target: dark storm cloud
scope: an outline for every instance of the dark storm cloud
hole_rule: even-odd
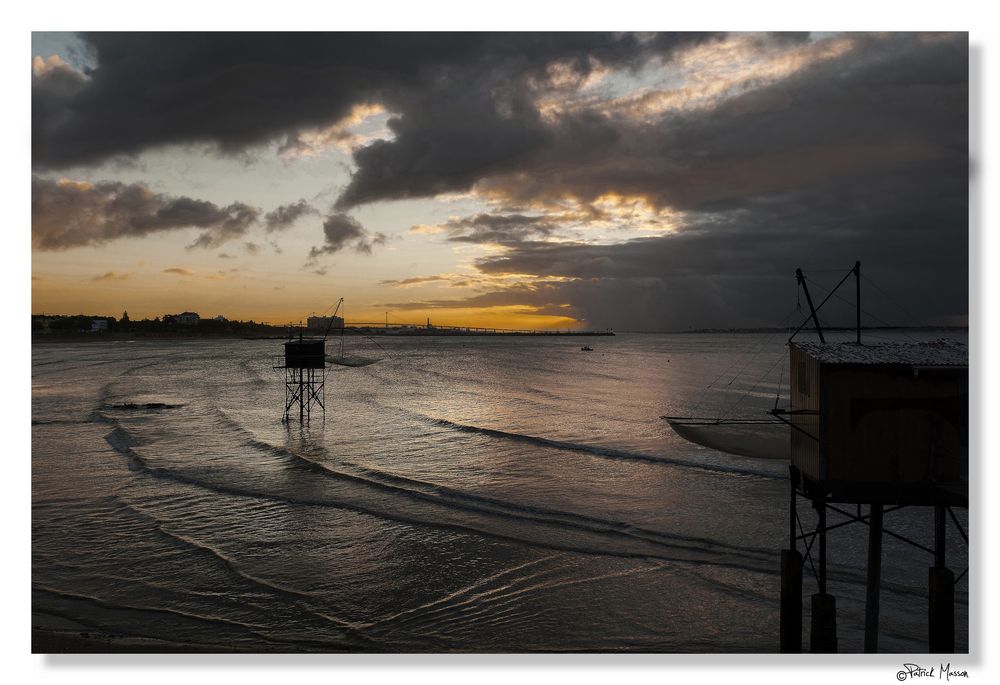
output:
[[[549,135],[534,109],[528,103],[516,98],[510,100],[510,115],[499,113],[494,93],[454,85],[450,90],[432,94],[420,93],[415,103],[404,103],[406,115],[390,120],[388,126],[395,136],[392,141],[379,140],[354,152],[357,170],[336,205],[343,209],[380,200],[432,196],[442,193],[469,189],[475,181],[487,174],[517,170],[519,160],[546,144]]]
[[[505,244],[507,252],[477,263],[485,274],[524,273],[567,280],[476,295],[512,304],[530,295],[537,307],[572,305],[572,311],[592,324],[648,328],[774,324],[788,309],[791,273],[797,265],[849,268],[855,260],[910,310],[931,318],[966,313],[968,298],[968,36],[905,34],[854,34],[810,44],[799,35],[761,36],[754,49],[770,46],[808,57],[776,78],[764,76],[708,104],[643,110],[638,100],[571,107],[575,84],[596,69],[635,70],[655,58],[669,61],[679,47],[714,50],[718,37],[697,35],[573,34],[295,34],[117,34],[88,36],[98,66],[86,75],[54,65],[36,70],[33,85],[33,161],[38,168],[94,162],[170,143],[208,143],[227,153],[265,142],[295,141],[300,131],[337,122],[359,104],[381,104],[390,114],[391,137],[354,150],[355,172],[335,204],[339,213],[365,203],[473,190],[506,208],[502,214],[476,215],[442,224],[450,240]],[[613,245],[551,244],[539,240],[572,223],[551,214],[555,202],[586,208],[607,195],[640,198],[652,208],[683,212],[674,234]],[[325,243],[311,250],[310,259],[351,247],[365,253],[379,240],[345,214],[333,214],[324,223]],[[568,106],[544,114],[538,104],[544,95]],[[159,230],[141,222],[121,234]],[[733,71],[753,70],[752,54]],[[713,59],[733,62],[724,50]]]
[[[652,206],[686,211],[675,234],[614,245],[551,243],[510,238],[505,254],[481,259],[477,265],[485,274],[530,274],[571,280],[549,286],[583,318],[594,324],[647,329],[742,325],[776,325],[785,315],[796,288],[791,276],[796,266],[847,269],[860,258],[866,273],[924,323],[944,322],[968,313],[968,125],[967,37],[963,34],[929,38],[909,33],[887,36],[852,36],[853,48],[837,58],[816,63],[772,85],[751,90],[707,110],[665,114],[653,123],[632,124],[612,117],[574,116],[553,128],[548,145],[522,161],[517,172],[492,175],[476,186],[509,204],[529,205],[569,197],[586,204],[608,193],[645,198]],[[916,323],[870,288],[865,299],[873,315],[865,323]],[[499,289],[493,297],[514,305],[524,293]]]
[[[378,140],[353,152],[356,171],[336,203],[341,210],[381,200],[433,196],[441,193],[466,191],[489,179],[500,179],[529,188],[540,182],[540,191],[559,184],[558,194],[576,194],[572,178],[575,169],[584,174],[596,164],[611,176],[602,193],[613,189],[621,182],[639,176],[658,188],[655,176],[671,165],[664,150],[651,154],[659,159],[652,163],[635,161],[651,157],[649,135],[656,127],[638,127],[594,111],[566,113],[553,120],[545,120],[538,108],[537,96],[557,94],[566,88],[548,75],[546,66],[561,65],[577,77],[575,84],[597,66],[625,71],[638,69],[655,57],[667,62],[678,49],[719,40],[722,36],[698,34],[661,34],[644,41],[629,35],[616,50],[597,49],[572,56],[568,62],[565,54],[529,65],[522,60],[496,64],[450,65],[420,89],[405,89],[385,94],[386,107],[400,115],[388,121],[392,140]],[[802,42],[803,34],[761,35],[760,41],[780,45]],[[569,183],[560,184],[566,173]]]
[[[758,88],[707,111],[665,114],[653,121],[634,122],[621,112],[572,111],[543,122],[533,96],[560,90],[545,68],[557,63],[581,78],[597,67],[633,68],[713,38],[697,34],[294,34],[162,34],[98,34],[86,37],[99,65],[85,78],[59,90],[66,106],[38,108],[47,124],[36,131],[36,165],[49,166],[99,159],[164,143],[207,142],[231,152],[337,120],[359,103],[380,102],[397,115],[387,123],[394,136],[355,150],[356,171],[336,204],[341,211],[368,202],[467,190],[475,185],[525,202],[565,194],[588,201],[608,192],[642,194],[660,206],[695,208],[704,203],[816,180],[862,168],[936,155],[954,142],[927,136],[928,130],[954,132],[964,109],[956,106],[966,93],[967,51],[964,34],[931,40],[916,34],[852,35],[853,47],[837,58],[820,60],[770,87]],[[800,44],[801,34],[760,36],[759,44]]]
[[[569,196],[588,202],[606,193],[641,195],[660,208],[698,209],[709,203],[818,182],[874,168],[890,168],[913,161],[967,154],[967,45],[964,33],[930,41],[914,34],[897,34],[887,37],[855,36],[853,48],[837,58],[820,60],[767,87],[753,89],[708,109],[665,113],[653,121],[634,121],[624,114],[604,116],[588,113],[569,115],[548,126],[549,140],[511,173],[496,173],[480,179],[482,190],[522,203]]]
[[[240,202],[221,207],[210,202],[155,193],[144,185],[107,182],[93,184],[54,180],[32,176],[32,243],[37,250],[55,250],[90,245],[98,245],[124,237],[137,237],[165,231],[192,228],[204,229],[192,246],[213,247],[244,234],[257,219],[259,211]]]
[[[272,211],[267,213],[264,218],[265,225],[267,233],[283,230],[289,227],[302,217],[310,215],[319,215],[319,211],[308,203],[305,199],[300,199],[299,201],[281,206]]]
[[[652,55],[668,55],[679,46],[706,39],[700,34],[662,34],[647,38],[631,34],[537,33],[502,34],[460,33],[341,33],[337,34],[225,33],[108,33],[83,35],[97,65],[84,80],[58,86],[49,78],[36,90],[33,117],[33,158],[36,169],[95,162],[165,144],[208,143],[230,153],[269,141],[295,138],[300,130],[336,122],[360,102],[385,101],[402,109],[433,105],[436,112],[447,108],[436,97],[468,90],[466,101],[457,104],[463,112],[488,115],[490,108],[483,90],[538,72],[552,61],[566,61],[577,73],[587,73],[595,62],[631,66]],[[485,152],[429,161],[431,167],[444,161],[443,176],[471,172],[476,164],[494,164],[511,153],[488,145]],[[503,131],[503,144],[526,147],[534,134],[516,121]],[[408,154],[424,155],[420,132],[401,122]],[[379,164],[401,164],[408,172],[419,171],[419,163],[382,152]],[[429,167],[419,187],[437,187]],[[403,123],[417,117],[418,108],[402,116]],[[360,184],[352,193],[365,197],[365,188]],[[438,138],[443,131],[422,140]]]
[[[44,61],[40,57],[36,57],[33,66],[32,89],[32,142],[34,159],[42,159],[49,155],[48,144],[55,132],[73,118],[71,104],[78,94],[88,86],[88,80],[85,75],[59,59]]]
[[[479,259],[476,267],[487,275],[526,273],[569,280],[551,286],[560,293],[552,299],[572,303],[582,318],[597,325],[645,329],[780,325],[796,301],[795,268],[801,266],[821,283],[832,277],[814,270],[841,269],[844,273],[859,259],[864,273],[903,308],[864,285],[865,325],[942,323],[967,312],[968,229],[966,165],[954,159],[950,167],[939,162],[908,165],[891,174],[871,172],[833,183],[767,195],[701,215],[688,229],[672,234],[607,245],[529,241],[511,245],[503,255]],[[837,324],[851,324],[853,312],[836,299],[826,308]]]
[[[589,202],[607,193],[641,195],[658,207],[695,209],[707,203],[815,182],[876,167],[890,167],[916,159],[930,159],[965,149],[967,88],[967,42],[964,33],[931,39],[914,33],[885,36],[851,35],[850,48],[831,58],[814,46],[814,56],[784,79],[724,100],[710,108],[670,109],[652,119],[633,116],[626,106],[611,111],[571,110],[543,121],[534,105],[525,80],[483,81],[477,90],[463,80],[435,84],[434,89],[396,96],[392,108],[402,115],[389,123],[395,136],[355,151],[356,172],[338,202],[341,208],[382,199],[424,196],[473,188],[516,202],[527,203],[569,197]]]
[[[561,225],[559,221],[544,215],[534,216],[519,214],[491,214],[481,213],[467,217],[453,218],[436,227],[416,226],[411,230],[416,233],[444,231],[448,236],[448,240],[455,242],[480,243],[501,243],[522,241],[532,237],[548,236]]]
[[[332,214],[325,219],[323,226],[325,241],[321,247],[312,247],[309,254],[307,265],[314,264],[319,257],[325,254],[333,254],[347,247],[351,247],[361,253],[370,254],[374,245],[380,245],[385,243],[387,237],[381,233],[371,234],[356,220],[344,214]]]
[[[685,230],[661,236],[635,239],[617,244],[530,241],[508,242],[504,254],[480,258],[475,265],[485,277],[532,273],[541,280],[507,288],[491,288],[467,298],[386,303],[393,310],[522,305],[539,308],[538,313],[571,316],[594,328],[681,330],[694,327],[777,326],[803,320],[805,307],[792,315],[799,300],[794,270],[803,266],[817,302],[858,260],[862,261],[864,325],[923,325],[958,323],[967,312],[968,224],[966,165],[963,159],[905,164],[891,173],[879,170],[820,184],[757,196],[738,203],[717,204],[711,212],[698,213]],[[821,313],[826,324],[853,325],[853,283],[842,294],[849,303],[833,298]]]

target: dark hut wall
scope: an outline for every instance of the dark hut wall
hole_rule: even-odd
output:
[[[899,366],[855,367],[851,366],[821,365],[823,396],[821,421],[824,425],[827,477],[830,481],[911,484],[951,483],[959,480],[968,459],[968,450],[963,427],[963,407],[967,406],[967,369],[959,368],[921,370]]]
[[[795,427],[791,432],[792,464],[805,474],[815,480],[822,480],[826,476],[821,470],[821,442],[820,408],[821,386],[820,363],[794,346],[790,349],[790,367],[791,407],[793,411],[805,410],[814,413],[806,415],[793,415],[792,422]]]
[[[965,490],[968,470],[968,368],[955,366],[929,368],[904,364],[850,364],[822,362],[793,345],[790,352],[792,410],[807,410],[817,414],[793,416],[793,423],[803,430],[792,430],[792,464],[808,478],[831,488],[878,496],[885,502],[914,500],[935,486],[947,485]]]

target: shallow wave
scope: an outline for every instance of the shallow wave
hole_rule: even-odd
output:
[[[310,647],[318,650],[343,649],[355,649],[359,646],[352,640],[346,643],[332,640],[306,640],[301,638],[287,639],[275,636],[268,625],[261,623],[251,623],[234,619],[160,606],[128,604],[115,601],[85,593],[65,590],[34,582],[32,586],[34,606],[39,595],[59,600],[68,600],[75,603],[85,603],[105,611],[143,616],[148,615],[172,617],[181,621],[202,625],[215,632],[220,628],[238,631],[230,636],[262,642],[286,651],[291,646],[302,648]],[[108,630],[107,617],[102,620],[99,614],[88,618],[81,618],[81,612],[60,612],[57,608],[43,604],[39,610],[54,616],[62,615],[84,625],[88,625],[98,630]],[[163,635],[141,627],[155,623],[138,618],[127,621],[129,635],[163,641]],[[206,644],[185,637],[183,644]],[[242,648],[253,649],[252,644],[243,643]],[[226,649],[231,649],[236,645],[229,644]],[[366,644],[369,649],[373,646]]]
[[[730,544],[714,539],[659,531],[612,519],[595,517],[575,512],[485,496],[348,462],[341,462],[339,466],[351,468],[352,474],[309,457],[295,450],[263,441],[219,409],[220,420],[228,427],[245,435],[244,445],[288,459],[312,471],[329,477],[351,481],[362,485],[386,489],[399,494],[450,507],[537,522],[557,524],[597,533],[623,536],[669,547],[694,545],[728,550],[770,558],[774,552],[770,549]],[[315,449],[329,457],[329,451],[322,448]]]
[[[583,453],[602,458],[657,464],[733,476],[741,476],[773,481],[787,481],[787,475],[741,467],[700,462],[597,445],[567,441],[563,441],[493,428],[460,423],[443,418],[431,416],[399,406],[385,404],[373,398],[353,398],[359,404],[369,404],[380,409],[398,412],[412,417],[434,426],[464,433],[482,435],[499,439],[530,444],[570,452]],[[244,428],[230,418],[232,425],[243,430]]]
[[[350,474],[335,471],[284,448],[268,446],[300,462],[305,469],[360,486],[368,490],[375,489],[423,503],[476,515],[464,520],[444,520],[433,511],[405,509],[399,506],[398,497],[384,507],[373,506],[366,497],[347,499],[331,495],[311,496],[219,482],[197,475],[153,465],[135,450],[139,441],[118,426],[106,438],[114,449],[128,458],[130,468],[150,475],[232,496],[271,500],[291,505],[332,507],[405,523],[486,536],[545,549],[624,558],[651,559],[680,563],[699,563],[766,573],[772,572],[771,563],[756,554],[728,549],[721,543],[708,544],[660,541],[606,527],[591,526],[578,522],[527,516],[496,508],[474,506],[370,480]],[[571,544],[565,540],[568,529],[595,536],[592,544]],[[523,526],[512,529],[497,523],[497,519],[514,520],[535,528],[536,536]]]
[[[214,624],[223,624],[229,627],[236,627],[254,633],[265,626],[258,624],[254,624],[221,617],[211,616],[162,607],[123,604],[85,593],[60,589],[45,585],[33,580],[32,587],[33,591],[47,593],[55,596],[73,600],[82,600],[108,609],[169,614],[189,620]]]
[[[582,531],[611,536],[619,536],[663,547],[687,550],[717,548],[759,555],[762,561],[773,556],[773,551],[765,549],[735,546],[711,539],[667,534],[612,520],[602,519],[560,510],[537,507],[465,493],[448,488],[385,473],[384,480],[367,478],[337,470],[288,449],[252,439],[246,442],[249,446],[270,451],[296,461],[311,471],[332,478],[351,481],[360,485],[387,490],[395,494],[450,508],[535,523],[569,527]],[[393,481],[411,486],[405,487],[385,481]],[[380,473],[366,468],[369,474],[375,475]]]
[[[771,555],[773,550],[748,546],[734,545],[709,538],[682,535],[655,530],[613,519],[600,518],[569,511],[493,498],[466,492],[428,482],[396,475],[354,464],[347,464],[375,479],[401,483],[427,489],[444,497],[466,500],[545,517],[545,521],[564,520],[569,526],[577,522],[596,528],[587,528],[603,532],[613,532],[655,542],[670,544],[681,542],[731,549],[735,551],[765,555]]]
[[[91,418],[86,419],[31,419],[31,425],[35,426],[48,425],[78,425],[92,423],[96,422]]]
[[[209,556],[218,562],[232,574],[254,587],[269,593],[275,593],[295,602],[298,607],[306,612],[340,628],[354,633],[361,639],[359,632],[370,624],[352,622],[338,617],[331,616],[328,612],[319,610],[308,601],[319,599],[315,593],[298,590],[273,581],[262,578],[246,570],[235,560],[216,547],[194,537],[172,530],[149,512],[135,505],[123,503],[125,508],[150,522],[159,533],[172,541]]]
[[[771,480],[787,480],[787,477],[754,470],[710,464],[700,463],[673,458],[628,451],[608,447],[556,440],[496,429],[459,423],[448,420],[412,413],[436,426],[461,432],[479,434],[502,439],[529,443],[561,450],[585,453],[600,457],[669,465],[731,475],[747,476]]]

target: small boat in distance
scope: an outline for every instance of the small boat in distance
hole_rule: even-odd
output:
[[[582,348],[581,346],[581,351],[593,351],[593,348],[589,346],[583,346]]]

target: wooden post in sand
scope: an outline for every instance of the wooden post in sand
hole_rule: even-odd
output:
[[[797,470],[791,466],[790,489],[789,548],[781,551],[780,640],[780,653],[802,653],[802,573],[803,559],[797,548],[796,512],[797,484]]]
[[[954,573],[946,566],[945,543],[945,506],[938,505],[934,508],[935,565],[929,569],[929,651],[933,653],[954,654]]]
[[[878,642],[882,546],[883,514],[883,506],[879,504],[871,504],[870,509],[866,595],[864,651],[868,653],[878,653]]]

